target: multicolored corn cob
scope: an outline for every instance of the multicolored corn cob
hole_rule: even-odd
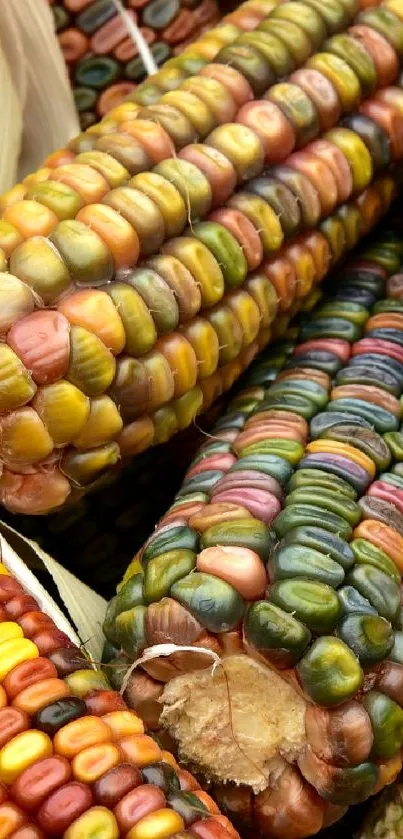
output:
[[[52,8],[60,45],[65,57],[82,126],[86,128],[127,97],[146,75],[145,67],[125,22],[118,12],[114,0],[48,0]],[[220,17],[216,0],[132,0],[123,0],[122,4],[132,22],[136,23],[150,50],[156,64],[161,65],[171,57],[182,54],[187,46],[198,39],[194,52],[213,58],[223,44],[232,42],[244,30],[253,29],[274,4],[272,0],[247,0],[235,14],[225,16],[219,30],[213,29]]]
[[[46,839],[51,836],[66,839],[165,839],[172,836],[178,839],[239,839],[238,834],[189,772],[180,769],[173,756],[148,735],[139,716],[128,709],[119,693],[112,691],[104,675],[93,668],[83,651],[74,646],[0,562],[0,839]]]
[[[126,700],[156,727],[162,706],[161,722],[177,740],[180,755],[214,783],[215,795],[226,811],[257,836],[297,839],[314,834],[340,818],[351,804],[360,803],[394,780],[402,768],[403,729],[402,576],[403,537],[402,470],[403,318],[402,237],[388,230],[366,246],[336,276],[331,290],[302,320],[296,336],[270,350],[251,368],[246,383],[193,461],[175,501],[132,564],[109,607],[104,629],[108,643],[104,653],[119,684],[131,664],[140,660],[140,670],[131,672],[124,683]],[[143,657],[145,650],[168,642],[177,650],[168,656]],[[221,659],[221,666],[211,672],[211,652]]]
[[[396,78],[403,49],[403,20],[386,4],[362,12],[346,35],[333,35],[356,11],[353,3],[324,6],[323,16],[308,2],[277,6],[260,26],[262,43],[255,62],[245,61],[253,47],[234,44],[218,53],[218,61],[162,97],[160,104],[141,109],[132,103],[118,107],[107,119],[72,142],[70,151],[58,152],[44,168],[0,199],[0,264],[0,297],[4,302],[0,331],[5,340],[0,351],[1,460],[0,501],[11,511],[42,514],[73,500],[126,458],[166,440],[185,427],[214,400],[217,390],[227,389],[274,332],[278,334],[314,284],[323,277],[330,263],[342,255],[388,206],[395,186],[388,175],[372,189],[371,180],[400,161],[403,154],[403,90],[390,84]],[[278,24],[290,34],[299,26],[300,42],[309,47],[297,55],[269,30]],[[288,81],[272,85],[263,100],[251,101],[276,79],[294,70]],[[322,43],[327,51],[311,55],[304,69],[295,70]],[[369,99],[362,98],[380,87]]]

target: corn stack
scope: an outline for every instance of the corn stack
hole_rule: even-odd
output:
[[[146,734],[142,720],[126,706],[119,693],[112,691],[104,675],[93,668],[84,651],[74,646],[4,566],[0,566],[0,839],[45,839],[56,836],[65,839],[120,839],[166,839],[172,837],[191,839],[239,839],[238,834],[207,793],[202,790],[190,773],[180,768],[171,754],[160,747],[155,739]]]
[[[300,328],[253,365],[246,382],[190,465],[180,492],[141,552],[135,557],[110,604],[104,626],[106,663],[118,685],[132,663],[140,665],[124,680],[125,699],[154,726],[162,724],[177,741],[180,756],[213,782],[215,798],[246,832],[272,839],[304,839],[337,821],[351,805],[361,802],[395,780],[403,765],[403,623],[401,578],[403,571],[403,449],[402,412],[403,238],[389,229],[363,248],[336,277],[331,291],[302,318]],[[175,651],[167,657],[144,655],[150,647],[171,643]],[[211,671],[211,653],[221,658],[221,666]]]
[[[329,0],[320,14],[311,0],[276,6],[260,25],[259,35],[246,34],[220,51],[216,61],[145,109],[129,101],[47,161],[48,165],[0,198],[0,298],[4,300],[2,322],[0,412],[2,416],[0,502],[17,513],[44,514],[74,500],[125,459],[164,441],[185,427],[238,377],[259,349],[286,325],[314,284],[387,208],[396,188],[387,172],[403,155],[403,92],[394,85],[403,51],[403,13],[400,0],[392,0],[360,12],[346,34],[336,34],[357,12],[354,0]],[[243,41],[257,36],[259,48]],[[272,83],[291,72],[288,82]]]

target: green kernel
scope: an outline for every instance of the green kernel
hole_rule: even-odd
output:
[[[287,668],[299,660],[310,640],[310,632],[301,622],[272,603],[261,601],[249,607],[244,622],[245,637],[252,646],[278,666]]]
[[[231,631],[239,625],[244,613],[244,601],[236,590],[229,584],[223,580],[206,573],[195,572],[188,575],[174,584],[171,589],[171,596],[188,609],[207,630],[214,633],[221,633]]]
[[[270,588],[269,600],[285,611],[290,613],[307,626],[312,631],[316,633],[331,632],[337,622],[341,612],[341,608],[338,597],[333,588],[326,584],[309,579],[286,579],[276,583]]]
[[[150,559],[146,567],[144,577],[144,596],[147,603],[156,602],[168,595],[173,584],[187,575],[196,567],[196,554],[190,550],[182,549],[174,549]]]
[[[373,757],[379,759],[387,760],[393,757],[401,748],[403,744],[403,710],[393,700],[381,693],[376,691],[372,691],[364,696],[363,701],[364,706],[371,720],[374,737],[372,752]]]
[[[350,614],[341,621],[337,631],[338,636],[351,648],[361,663],[367,665],[373,662],[380,661],[386,657],[393,647],[394,639],[393,631],[390,623],[381,617],[367,614]]]
[[[356,656],[342,640],[334,637],[326,636],[316,640],[298,665],[298,672],[304,689],[314,702],[325,707],[332,707],[344,703],[353,697],[363,684],[364,675]]]

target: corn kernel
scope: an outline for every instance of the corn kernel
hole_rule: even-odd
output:
[[[0,643],[14,639],[20,638],[24,638],[23,632],[20,626],[15,622],[5,621],[0,624]]]
[[[67,684],[62,679],[54,678],[46,678],[28,686],[17,695],[13,701],[13,706],[22,710],[31,715],[36,714],[40,709],[65,697],[70,695],[70,690]]]
[[[20,733],[7,743],[0,751],[0,781],[9,784],[13,783],[20,774],[24,770],[35,762],[50,756],[53,752],[52,743],[49,737],[45,733],[34,730],[29,730]]]
[[[30,640],[23,638],[13,638],[3,641],[0,645],[0,683],[10,671],[18,665],[27,660],[33,659],[39,657],[39,652],[37,646]]]
[[[111,730],[99,717],[89,716],[80,718],[69,723],[59,730],[55,736],[54,741],[54,746],[55,752],[68,758],[73,758],[83,750],[91,746],[110,741],[112,738]]]
[[[73,759],[72,764],[73,775],[76,780],[86,784],[92,784],[107,772],[120,763],[120,751],[116,746],[110,743],[101,743],[83,750]]]
[[[113,739],[117,740],[128,735],[144,734],[144,725],[141,719],[133,711],[114,711],[103,716],[102,719],[109,727],[112,731]]]
[[[172,836],[178,832],[184,830],[185,824],[181,816],[173,811],[165,808],[149,814],[139,821],[128,833],[126,839],[165,839]]]
[[[71,825],[64,834],[63,839],[119,839],[119,830],[117,822],[113,814],[107,808],[101,807],[94,807],[88,810]]]
[[[134,734],[123,738],[119,743],[121,749],[125,759],[140,767],[142,767],[154,762],[161,760],[161,751],[157,743],[150,736],[139,734]]]

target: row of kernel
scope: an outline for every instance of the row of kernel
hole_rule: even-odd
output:
[[[295,434],[291,416],[290,427],[285,427],[285,440],[283,444],[281,435],[273,444],[268,440],[267,445],[277,447],[276,451],[267,452],[268,470],[266,478],[262,467],[261,486],[248,489],[244,472],[249,467],[244,459],[249,455],[249,451],[243,451],[243,438],[248,437],[247,428],[253,424],[252,436],[260,431],[255,422],[260,418],[258,412],[244,425],[249,411],[266,411],[265,407],[271,388],[266,399],[261,388],[262,382],[269,383],[273,375],[273,368],[269,365],[273,353],[269,352],[269,363],[264,359],[249,376],[253,388],[256,384],[257,392],[242,394],[233,407],[234,414],[225,415],[217,428],[213,441],[205,444],[191,469],[179,494],[169,513],[161,522],[162,549],[159,543],[157,554],[154,549],[159,541],[159,530],[152,536],[151,544],[152,558],[160,557],[161,568],[158,573],[154,563],[148,566],[148,546],[145,550],[147,563],[144,572],[144,581],[142,573],[128,580],[127,587],[133,591],[138,602],[131,604],[147,615],[149,611],[144,604],[156,601],[169,593],[173,582],[170,578],[171,573],[176,575],[176,580],[182,579],[183,575],[189,574],[189,595],[191,588],[192,571],[197,553],[198,537],[196,532],[193,537],[186,536],[189,542],[186,546],[172,543],[172,549],[184,549],[184,562],[173,561],[173,556],[169,556],[169,548],[163,546],[166,541],[162,535],[167,529],[167,539],[170,544],[170,532],[178,528],[178,532],[184,529],[186,535],[192,527],[193,521],[206,521],[206,527],[209,528],[210,515],[214,520],[215,503],[217,506],[217,516],[225,521],[226,515],[234,506],[234,524],[230,524],[230,532],[232,526],[236,528],[236,520],[244,516],[251,519],[249,531],[256,525],[256,517],[263,516],[263,523],[259,529],[264,533],[269,534],[267,526],[279,511],[279,501],[282,497],[282,489],[290,478],[292,473],[292,468],[303,454],[303,445],[306,441],[307,430],[305,412],[308,416],[326,403],[330,387],[329,372],[318,373],[319,381],[306,384],[308,391],[305,401],[300,396],[302,417],[295,417]],[[281,420],[287,419],[285,404],[277,405],[274,393],[273,400],[274,424],[270,427],[275,431],[281,431]],[[214,630],[209,625],[208,630],[219,632],[222,620],[225,624],[232,621],[222,605],[222,614],[214,616],[215,624]],[[285,373],[276,386],[281,390],[292,391],[290,373]],[[125,599],[119,600],[120,594],[117,602],[112,605],[113,618],[108,617],[106,626],[110,627],[115,617],[122,609]],[[228,607],[237,602],[239,612],[240,593],[233,590],[230,598],[228,594]],[[220,541],[224,534],[219,534],[215,543],[205,543],[204,547],[227,544]],[[303,389],[305,383],[295,374],[298,379],[295,385]],[[260,575],[258,584],[261,588],[263,569],[258,562]],[[266,552],[271,540],[267,534],[264,539]],[[350,341],[355,340],[356,334],[350,325]],[[130,613],[122,616],[130,627]],[[344,357],[349,345],[345,343],[343,347]],[[200,603],[208,602],[200,593]],[[221,585],[220,580],[214,579],[213,585]],[[146,638],[150,644],[154,643],[154,638]],[[260,378],[259,369],[263,371],[264,379]],[[237,421],[232,426],[231,422],[233,415]],[[203,625],[202,615],[198,615],[199,622]],[[252,440],[250,445],[259,440],[259,433],[257,438]],[[155,603],[155,608],[160,609],[162,604]],[[147,665],[148,671],[153,668],[153,664]],[[255,453],[251,451],[250,456],[253,461]],[[267,489],[266,483],[270,483],[271,491]],[[267,411],[269,416],[272,409],[268,406]],[[280,353],[281,364],[285,359]],[[267,429],[264,422],[263,435]],[[239,403],[239,413],[235,407]],[[251,549],[252,545],[242,545]],[[147,590],[143,594],[143,584]],[[135,648],[134,657],[139,651]],[[210,498],[215,498],[211,505]],[[141,562],[145,561],[143,553]],[[263,402],[255,402],[264,398]],[[238,469],[242,469],[238,477]],[[249,582],[253,585],[253,577]],[[254,599],[252,595],[246,599]],[[110,633],[107,637],[112,640]],[[274,366],[274,373],[278,372]],[[113,632],[113,628],[106,631]]]
[[[122,422],[112,399],[106,395],[91,399],[90,415],[73,449],[66,449],[62,468],[74,483],[84,486],[116,461],[119,450],[125,458],[167,439],[177,430],[190,424],[201,408],[209,405],[224,389],[228,389],[257,352],[271,338],[271,324],[275,317],[277,334],[285,327],[293,311],[298,309],[302,296],[308,293],[313,282],[319,282],[329,266],[330,252],[325,236],[318,233],[305,235],[305,240],[290,245],[279,259],[268,263],[264,274],[252,276],[243,293],[241,303],[244,309],[240,314],[246,329],[249,322],[256,338],[235,358],[212,373],[211,355],[214,350],[214,332],[208,320],[198,318],[192,322],[185,334],[195,350],[202,377],[199,384],[151,415],[142,415],[136,420],[130,414],[130,395],[136,385],[130,385],[130,376],[136,363],[134,359],[123,360],[120,402],[127,393],[127,425],[121,430]],[[3,448],[4,467],[1,484],[3,504],[18,512],[42,512],[63,502],[70,491],[70,484],[57,467],[57,460],[53,459],[53,471],[32,470],[23,476],[16,471],[16,454],[29,460],[28,454],[40,443],[41,420],[31,407],[14,410],[4,425]],[[338,249],[337,258],[354,244],[359,236],[372,225],[388,206],[391,196],[389,178],[385,179],[358,199],[357,204],[343,207],[333,220],[342,247]],[[74,425],[80,418],[76,408],[80,390],[63,380],[58,387],[57,412],[64,403],[64,429],[69,429],[69,417]],[[260,330],[257,336],[248,312],[252,302],[251,315],[258,306]],[[326,233],[333,241],[332,230],[328,227]],[[276,318],[277,302],[280,301],[280,311]],[[118,448],[111,438],[116,433]],[[159,375],[159,388],[164,380]],[[184,369],[184,375],[188,380],[188,370]]]
[[[359,415],[345,418],[345,425],[334,412],[330,419],[346,430],[343,439],[323,443],[329,448],[344,447],[343,478],[337,472],[339,452],[329,451],[326,463],[306,463],[318,451],[310,451],[292,478],[293,467],[302,455],[307,433],[307,423],[327,401],[331,375],[345,375],[350,342],[357,339],[368,316],[368,309],[382,292],[386,272],[397,268],[402,253],[399,242],[386,242],[364,255],[373,261],[356,262],[335,298],[326,302],[306,328],[310,333],[274,388],[270,386],[262,401],[261,382],[270,382],[277,368],[261,366],[253,380],[257,384],[233,405],[232,423],[224,416],[215,441],[203,447],[178,498],[177,518],[165,519],[166,526],[155,533],[142,554],[142,564],[124,586],[111,606],[106,630],[111,641],[134,638],[140,647],[125,652],[136,657],[144,643],[155,643],[152,632],[163,625],[189,642],[226,652],[242,650],[242,639],[237,627],[243,615],[242,596],[249,601],[262,596],[267,584],[262,560],[267,561],[272,582],[268,600],[249,607],[245,620],[245,639],[278,668],[288,667],[300,658],[312,634],[322,634],[338,625],[338,638],[319,638],[302,661],[299,672],[306,690],[323,688],[321,680],[308,680],[308,667],[320,666],[324,646],[335,648],[334,671],[328,675],[327,694],[314,699],[330,705],[350,698],[360,686],[358,659],[370,666],[390,653],[395,638],[388,620],[400,605],[396,568],[389,579],[378,579],[371,589],[371,568],[363,570],[346,541],[362,515],[355,498],[391,457],[380,434],[360,426]],[[300,762],[300,769],[310,783],[341,807],[366,797],[399,771],[398,742],[401,711],[387,695],[373,690],[363,708],[357,703],[328,714],[330,724],[310,706],[307,714],[309,737],[313,744],[329,730],[330,745],[321,743],[321,749],[334,750],[343,714],[355,715],[356,722],[352,739],[347,728],[342,745],[337,741],[352,769],[337,770],[310,751]],[[179,660],[148,663],[147,674],[164,681],[178,674]],[[273,523],[281,542],[275,549],[267,524],[278,510],[283,486],[288,483],[287,509]],[[181,517],[180,501],[197,496],[205,500],[189,519]],[[311,818],[323,820],[323,802],[316,806]],[[215,611],[203,614],[203,603],[215,601]],[[131,610],[119,597],[138,598]],[[185,670],[195,664],[181,654],[181,666]],[[343,676],[338,673],[336,652],[343,658]],[[354,425],[354,446],[349,439],[348,422]],[[261,823],[270,830],[269,818],[266,807]],[[381,587],[385,597],[378,593],[378,613],[372,601]],[[357,614],[360,601],[367,603],[367,610]],[[287,815],[293,804],[285,804],[281,816]],[[356,726],[364,735],[357,746]],[[252,411],[252,418],[245,423],[244,411]],[[346,646],[354,638],[353,656]],[[185,567],[194,556],[191,572]],[[146,640],[141,634],[141,613]],[[388,745],[381,746],[388,732]],[[254,805],[259,811],[259,795]],[[313,566],[307,567],[307,554]],[[366,760],[372,749],[372,762]],[[143,587],[147,575],[147,593]]]
[[[199,384],[151,415],[142,415],[134,420],[130,412],[130,395],[139,386],[130,382],[130,376],[138,363],[133,359],[122,360],[121,393],[127,395],[127,425],[121,430],[122,422],[112,399],[106,395],[91,399],[90,415],[73,449],[66,448],[62,465],[65,475],[58,469],[58,458],[48,454],[48,467],[44,469],[31,469],[25,474],[19,473],[16,454],[26,457],[40,441],[41,420],[31,407],[15,409],[4,424],[3,449],[4,467],[1,481],[2,501],[9,508],[18,512],[43,512],[62,503],[72,490],[66,474],[74,484],[84,486],[91,482],[109,466],[113,466],[121,452],[124,457],[136,454],[149,446],[166,440],[176,431],[189,425],[202,407],[207,407],[224,389],[228,389],[257,352],[272,337],[271,323],[276,315],[278,300],[287,311],[281,311],[276,319],[277,334],[281,334],[293,312],[298,310],[302,297],[308,293],[314,282],[319,282],[327,270],[331,256],[326,236],[314,232],[306,235],[304,240],[288,246],[282,257],[267,265],[265,274],[251,276],[241,297],[239,314],[245,333],[250,334],[249,343],[232,361],[228,361],[215,373],[211,373],[210,359],[214,346],[210,336],[215,334],[210,323],[201,317],[192,322],[185,334],[195,350],[199,368],[204,364],[204,375]],[[337,252],[337,258],[354,244],[359,236],[369,228],[386,209],[392,196],[390,179],[386,177],[351,205],[343,207],[333,220],[341,247]],[[63,380],[52,387],[58,389],[59,402],[64,395],[62,431],[70,428],[69,422],[77,423],[80,417],[77,411],[77,398],[89,399],[70,383]],[[328,219],[326,234],[332,243],[332,219]],[[182,374],[188,382],[189,371],[185,364]],[[176,340],[174,335],[167,342],[167,347]],[[160,374],[157,383],[161,388],[163,381]],[[254,314],[256,306],[259,312],[258,322]],[[117,446],[110,437],[117,434]],[[153,354],[157,364],[159,355]],[[260,326],[258,335],[255,323]]]
[[[185,81],[178,109],[177,96],[170,81],[168,95],[156,109],[145,109],[146,126],[143,120],[132,122],[139,109],[127,103],[113,110],[104,121],[71,143],[71,149],[85,152],[94,148],[111,153],[133,174],[153,165],[157,148],[161,143],[161,126],[165,127],[175,144],[177,151],[187,144],[203,138],[218,124],[235,119],[236,111],[254,95],[246,78],[233,67],[211,64],[200,74]],[[300,96],[294,104],[296,92],[292,87],[279,98],[285,100],[285,116],[292,114],[293,107],[310,111],[314,106],[326,111],[327,116],[341,111],[334,104],[340,93],[338,79],[340,72],[348,86],[355,79],[353,86],[367,88],[361,73],[367,63],[372,81],[367,90],[373,89],[377,77],[379,87],[394,80],[398,67],[398,59],[391,46],[377,30],[375,19],[375,40],[382,39],[376,50],[380,71],[368,49],[347,35],[347,43],[351,42],[349,51],[351,67],[339,58],[339,53],[347,51],[345,43],[339,41],[346,36],[337,36],[329,42],[330,53],[323,53],[319,73],[308,66],[301,79],[301,85],[312,98]],[[301,35],[307,38],[319,14],[308,5],[287,3],[272,13],[280,15],[279,25],[288,32],[296,6],[307,32],[302,27]],[[268,39],[275,55],[286,48],[276,36],[262,31],[261,37]],[[49,165],[55,167],[57,161],[68,162],[70,152],[62,152],[49,158]],[[21,185],[8,193],[7,201],[16,201],[26,187]],[[34,182],[49,179],[49,169],[42,169],[34,177]],[[327,28],[319,15],[319,29],[323,37],[335,30]],[[154,129],[154,144],[146,143],[145,129],[148,124],[148,135]],[[300,66],[307,56],[300,54],[292,66]],[[312,36],[313,41],[307,55],[313,51],[319,42]],[[284,77],[284,67],[279,66],[276,73],[279,78]],[[286,122],[280,111],[283,123],[280,127],[284,135]],[[290,144],[290,128],[285,139]],[[395,27],[399,28],[399,18],[395,18]],[[174,72],[167,67],[168,74]],[[381,16],[380,29],[383,30]],[[354,76],[354,68],[359,76]],[[150,119],[155,121],[150,127]],[[326,67],[330,60],[330,69]],[[206,124],[203,131],[203,119]],[[279,119],[277,107],[277,124]]]
[[[145,77],[146,71],[143,62],[133,41],[128,35],[126,24],[110,3],[100,0],[84,4],[60,0],[51,6],[60,45],[64,55],[72,83],[74,96],[82,126],[87,127],[97,120],[96,112],[101,116],[114,105],[118,104],[137,87],[135,83]],[[191,9],[177,0],[162,4],[160,0],[147,1],[140,4],[136,2],[127,12],[130,19],[137,24],[157,64],[161,64],[197,37],[204,28],[218,20],[218,10],[215,0],[196,0]]]

